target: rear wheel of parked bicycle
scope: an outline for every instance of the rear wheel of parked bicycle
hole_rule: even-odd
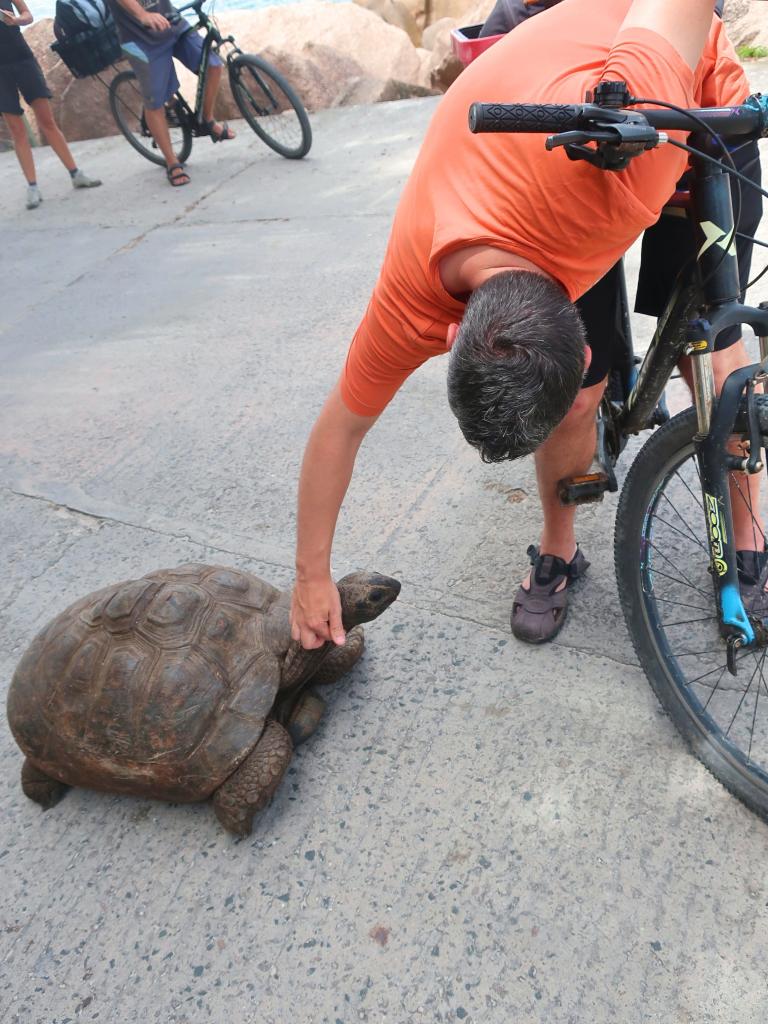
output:
[[[659,700],[694,753],[728,789],[761,816],[768,819],[768,667],[766,647],[737,651],[737,675],[728,672],[725,643],[720,632],[710,565],[710,547],[703,505],[701,478],[693,441],[698,427],[694,408],[675,416],[651,436],[635,460],[623,488],[617,512],[615,539],[615,565],[623,612],[638,658]],[[762,550],[765,543],[766,505],[765,480],[758,496],[757,475],[749,487],[744,473],[729,473],[732,508],[742,502],[750,529],[750,548]],[[753,586],[741,590],[747,612],[763,619],[768,616],[768,595],[764,594],[768,569],[756,567]]]
[[[312,135],[309,120],[301,101],[289,84],[276,69],[260,58],[250,54],[242,54],[229,62],[229,74],[232,93],[243,116],[256,134],[277,153],[289,159],[300,159],[308,153],[312,142]]]
[[[124,71],[116,75],[109,87],[109,97],[111,110],[118,127],[132,147],[144,157],[159,166],[165,166],[165,160],[157,146],[147,126],[144,114],[143,100],[134,71]],[[192,147],[192,133],[187,123],[178,116],[174,99],[165,111],[173,148],[179,163],[185,163],[189,157]]]

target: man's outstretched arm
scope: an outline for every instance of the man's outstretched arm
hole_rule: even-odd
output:
[[[329,396],[313,428],[304,454],[299,486],[297,529],[296,580],[292,597],[291,618],[292,636],[308,649],[316,648],[329,640],[342,645],[345,639],[338,591],[331,575],[331,550],[338,515],[351,478],[357,453],[365,435],[378,417],[363,417],[350,412],[343,402],[337,385]]]

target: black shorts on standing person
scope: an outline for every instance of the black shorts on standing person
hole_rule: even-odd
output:
[[[22,34],[21,27],[31,24],[33,18],[24,0],[0,0],[0,111],[9,129],[17,157],[27,181],[27,209],[35,209],[43,200],[37,184],[35,164],[20,101],[22,97],[27,105],[32,108],[41,133],[70,173],[73,187],[78,189],[99,186],[101,182],[88,176],[77,167],[65,139],[54,119],[50,104],[51,94],[39,64]]]

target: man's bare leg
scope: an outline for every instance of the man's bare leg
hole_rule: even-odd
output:
[[[557,494],[557,485],[560,480],[587,472],[591,464],[596,449],[596,415],[605,387],[604,381],[591,387],[583,388],[565,418],[535,453],[536,472],[544,522],[539,546],[541,552],[558,556],[569,562],[576,552],[575,525],[575,507],[562,505]]]
[[[735,542],[738,551],[763,551],[765,538],[764,527],[760,513],[760,485],[762,473],[752,475],[731,473],[729,478]],[[718,395],[725,380],[733,371],[753,362],[747,354],[743,341],[740,340],[728,348],[714,354],[712,359],[716,390]],[[680,369],[688,386],[692,391],[691,357],[684,357],[680,362]]]
[[[36,181],[36,170],[32,151],[23,118],[17,115],[9,114],[2,114],[12,138],[16,156],[27,182],[31,184]]]
[[[570,581],[583,573],[588,566],[583,554],[578,553],[574,530],[575,507],[561,505],[558,493],[558,483],[563,479],[588,472],[596,448],[596,411],[604,391],[605,381],[597,385],[582,389],[566,417],[535,454],[538,487],[544,519],[538,554],[531,572],[518,591],[513,602],[511,620],[512,632],[520,640],[531,643],[540,643],[553,639],[563,625],[567,607],[567,597],[564,591]]]
[[[149,129],[166,162],[167,169],[179,162],[173,149],[166,117],[165,106],[159,108],[151,109],[145,108],[145,118]],[[189,182],[188,175],[177,172],[180,184]]]
[[[212,129],[218,135],[225,131],[225,126],[213,120],[214,105],[221,83],[223,72],[223,66],[209,66],[203,101],[203,118],[206,123],[212,123]],[[232,130],[227,128],[228,133],[224,137],[231,140],[236,136]]]

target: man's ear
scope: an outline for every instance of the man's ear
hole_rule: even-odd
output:
[[[585,344],[585,358],[584,373],[586,374],[591,364],[592,360],[592,350],[589,344]]]
[[[454,343],[459,330],[459,324],[456,323],[452,323],[448,326],[446,338],[446,347],[449,351]]]

